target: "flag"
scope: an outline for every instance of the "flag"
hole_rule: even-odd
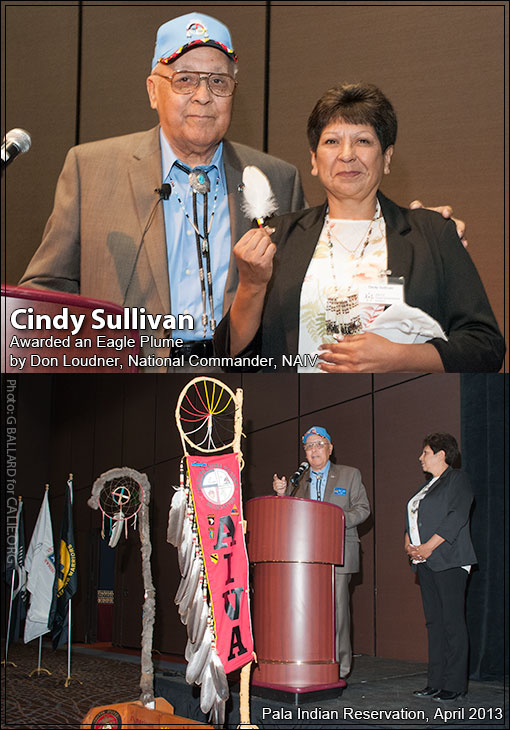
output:
[[[69,479],[59,542],[56,553],[56,570],[53,591],[53,598],[50,612],[49,627],[51,632],[53,647],[55,649],[67,640],[69,607],[69,601],[76,592],[77,587],[76,556],[72,512],[72,483]]]
[[[55,561],[53,537],[51,518],[49,505],[48,490],[46,490],[25,560],[25,567],[28,574],[27,589],[30,595],[30,603],[25,623],[24,643],[28,642],[43,635],[49,631],[48,622],[53,596],[53,589],[55,574]]]
[[[20,497],[17,509],[13,536],[10,532],[9,514],[7,518],[7,546],[4,578],[9,587],[9,594],[11,598],[11,614],[9,642],[15,641],[22,635],[21,626],[26,614],[26,601],[27,597],[26,590],[25,549],[23,503]]]

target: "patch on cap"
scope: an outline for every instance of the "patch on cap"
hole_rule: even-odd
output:
[[[313,426],[303,435],[302,440],[304,444],[309,435],[317,435],[327,439],[331,443],[332,441],[330,436],[326,429],[322,427]]]
[[[154,56],[152,64],[153,69],[158,62],[166,64],[171,63],[184,53],[195,48],[203,45],[216,48],[224,53],[233,61],[237,62],[237,56],[233,48],[229,30],[226,26],[210,16],[191,13],[172,20],[164,24],[158,29]]]

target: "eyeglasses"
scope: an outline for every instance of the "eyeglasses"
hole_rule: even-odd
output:
[[[304,450],[307,451],[311,450],[315,448],[319,449],[321,450],[325,448],[329,445],[328,442],[321,441],[317,441],[317,442],[308,443],[304,444]]]
[[[227,74],[192,71],[179,71],[169,76],[163,75],[158,73],[150,74],[167,80],[171,84],[173,91],[179,94],[188,95],[193,93],[199,86],[201,81],[205,79],[209,91],[215,95],[222,97],[228,97],[233,95],[237,82],[234,78]]]

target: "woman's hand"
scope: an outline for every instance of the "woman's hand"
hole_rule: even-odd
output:
[[[318,366],[324,372],[427,372],[443,372],[444,368],[438,352],[434,346],[427,343],[421,344],[405,344],[395,343],[381,336],[374,333],[367,332],[362,334],[348,335],[336,343],[332,344],[323,344],[319,347],[320,359]]]
[[[239,284],[244,287],[256,289],[264,289],[271,278],[273,269],[273,259],[277,248],[270,238],[275,229],[267,227],[251,229],[238,241],[233,250],[239,273]]]
[[[348,335],[338,342],[333,344],[322,344],[319,348],[321,361],[318,366],[325,372],[385,372],[397,370],[397,364],[399,349],[399,345],[379,335],[372,333],[364,333],[355,335]]]
[[[416,546],[410,546],[408,553],[411,559],[415,559],[421,561],[425,561],[429,558],[433,551],[433,549],[428,543],[424,543],[424,544]]]
[[[409,544],[405,546],[405,551],[407,555],[410,559],[416,558],[416,547],[410,544]]]
[[[427,542],[417,546],[410,545],[406,547],[406,552],[410,555],[411,559],[416,559],[420,561],[427,560],[435,549],[444,542],[444,538],[436,533],[431,536]]]

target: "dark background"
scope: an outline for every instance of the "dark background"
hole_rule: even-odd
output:
[[[508,3],[500,1],[490,3],[462,2],[439,3],[371,2],[280,3],[276,2],[181,3],[91,2],[3,2],[5,74],[2,80],[6,103],[1,133],[14,127],[24,127],[33,135],[33,149],[6,172],[7,248],[5,281],[12,285],[18,282],[38,244],[51,209],[56,181],[67,150],[74,144],[151,128],[158,122],[146,96],[145,79],[149,72],[157,26],[171,18],[194,9],[211,14],[229,25],[239,57],[239,86],[229,138],[266,150],[299,166],[310,205],[323,200],[316,180],[311,178],[305,131],[307,117],[321,93],[336,82],[365,80],[378,84],[393,102],[401,125],[390,176],[384,180],[384,192],[404,206],[418,196],[429,205],[452,204],[457,215],[468,220],[469,250],[483,280],[500,326],[504,330],[506,278],[505,251],[505,105],[506,81],[504,77]]]
[[[418,460],[424,435],[434,431],[449,431],[461,441],[463,467],[470,474],[476,497],[472,518],[472,534],[479,565],[470,577],[467,603],[472,647],[472,673],[485,679],[503,676],[505,609],[505,472],[507,375],[348,375],[340,376],[247,374],[221,377],[232,388],[243,387],[244,395],[242,449],[246,463],[242,476],[244,499],[271,493],[272,474],[291,475],[303,459],[299,437],[312,425],[325,425],[334,440],[336,461],[360,468],[372,508],[372,516],[361,526],[362,570],[352,581],[353,651],[379,657],[427,661],[426,633],[419,589],[403,550],[404,512],[408,500],[425,481]],[[17,377],[17,437],[18,489],[24,500],[27,545],[35,523],[46,483],[50,483],[50,500],[54,530],[58,536],[68,473],[74,473],[74,520],[78,562],[79,589],[73,601],[73,641],[94,642],[97,638],[97,588],[114,587],[113,642],[123,647],[139,647],[143,596],[139,535],[131,529],[116,549],[111,587],[100,583],[100,566],[105,569],[105,542],[100,550],[100,514],[87,506],[93,481],[103,472],[114,467],[128,466],[146,473],[152,486],[150,510],[153,551],[152,566],[157,596],[154,648],[162,652],[183,654],[186,636],[173,601],[179,578],[175,548],[165,542],[172,485],[177,485],[182,447],[173,416],[179,393],[190,376],[114,376],[21,375]]]

